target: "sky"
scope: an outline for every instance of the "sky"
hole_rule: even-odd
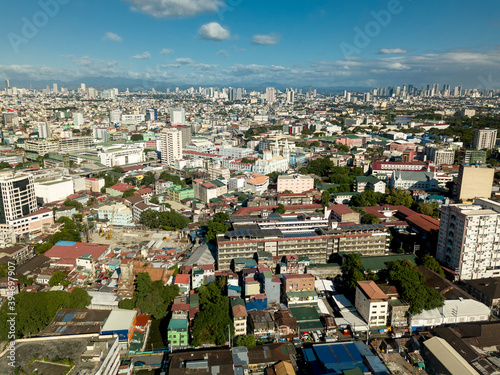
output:
[[[9,79],[11,83],[29,81],[34,83],[42,81],[74,82],[103,77],[112,82],[133,81],[146,87],[163,85],[223,86],[274,85],[280,87],[303,87],[311,85],[315,88],[396,86],[405,84],[422,85],[437,83],[476,88],[500,89],[500,2],[496,0],[473,2],[469,0],[358,0],[354,1],[322,0],[297,1],[227,0],[4,0],[0,6],[2,21],[0,25],[0,79]]]

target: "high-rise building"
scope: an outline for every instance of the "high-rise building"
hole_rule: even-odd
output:
[[[295,97],[295,93],[293,89],[291,87],[290,89],[286,89],[286,102],[289,104],[293,104],[294,102]]]
[[[96,128],[98,129],[93,129],[93,138],[102,142],[106,142],[109,140],[109,136],[108,129],[106,128]]]
[[[181,107],[177,108],[172,108],[170,111],[170,121],[172,125],[181,124],[185,124],[185,109]]]
[[[157,114],[157,110],[156,108],[146,109],[146,121],[156,121],[158,118]]]
[[[190,125],[173,125],[172,128],[175,128],[179,130],[182,134],[182,144],[183,150],[191,141],[191,139],[192,129]]]
[[[436,257],[438,261],[456,273],[456,277],[462,280],[466,280],[500,276],[500,242],[498,233],[500,233],[500,204],[489,199],[477,198],[473,204],[455,204],[442,207]]]
[[[482,128],[484,129],[475,129],[474,134],[473,148],[478,150],[485,149],[491,149],[495,147],[497,135],[497,129]]]
[[[109,114],[109,119],[111,124],[117,124],[121,122],[121,116],[122,112],[119,110],[111,110]]]
[[[171,165],[175,160],[181,160],[183,147],[182,146],[182,132],[176,128],[168,128],[159,134],[159,146],[161,155],[161,159],[162,163]]]
[[[276,100],[276,91],[274,87],[269,87],[267,88],[266,89],[266,102],[267,102],[271,104],[275,102]]]
[[[459,173],[455,185],[455,198],[464,201],[470,201],[476,198],[489,198],[491,195],[495,169],[487,165],[470,165],[460,164]]]
[[[32,175],[22,174],[16,174],[12,171],[0,172],[0,224],[5,224],[10,220],[14,220],[27,215],[36,211],[37,207],[34,185],[34,179]]]
[[[39,122],[38,125],[38,134],[39,138],[44,139],[51,138],[51,131],[50,126],[48,123],[44,122]]]
[[[53,87],[52,91],[55,93],[59,92],[58,91],[58,87],[57,83],[53,83]]]
[[[443,148],[429,146],[431,147],[426,147],[425,152],[426,157],[427,156],[428,160],[435,164],[437,167],[444,164],[449,165],[453,165],[455,155],[455,151]]]
[[[82,114],[80,113],[73,113],[73,118],[74,126],[77,128],[81,127],[80,126],[84,125],[84,119]]]
[[[10,87],[10,83],[8,79],[6,79],[5,82],[5,87],[7,91]]]

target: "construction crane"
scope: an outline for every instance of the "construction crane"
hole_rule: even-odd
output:
[[[113,224],[116,210],[113,208],[111,219],[109,222],[109,229],[107,234],[106,239],[110,239],[112,238]]]

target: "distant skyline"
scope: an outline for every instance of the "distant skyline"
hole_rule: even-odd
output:
[[[2,3],[3,20],[0,26],[0,80],[9,79],[12,86],[17,82],[32,82],[34,87],[48,81],[66,82],[103,80],[116,84],[129,82],[144,88],[193,85],[236,86],[257,86],[267,85],[303,87],[310,84],[317,88],[354,87],[377,87],[408,84],[419,86],[433,83],[459,85],[465,88],[500,89],[500,2],[491,0],[475,3],[468,1],[391,0],[387,1],[327,1],[197,0],[20,0]]]

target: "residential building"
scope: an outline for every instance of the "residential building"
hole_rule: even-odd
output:
[[[436,255],[436,259],[454,272],[456,278],[466,280],[500,276],[500,246],[498,236],[500,232],[500,203],[482,198],[476,198],[473,204],[453,204],[442,207]]]
[[[223,167],[219,161],[212,163],[210,163],[207,167],[207,172],[209,176],[210,179],[214,179],[219,178],[226,180],[224,181],[229,181],[230,177],[230,170],[227,168]]]
[[[500,311],[500,277],[491,277],[489,278],[478,279],[472,280],[468,280],[465,282],[464,289],[468,291],[472,296],[492,309],[492,312],[499,313]]]
[[[194,190],[193,188],[188,187],[184,187],[177,185],[172,185],[166,189],[165,194],[167,195],[169,199],[174,201],[178,203],[180,203],[182,200],[195,197]]]
[[[103,188],[105,184],[105,180],[102,178],[86,178],[85,181],[85,189],[86,191],[95,192],[100,192],[102,188]]]
[[[264,175],[253,174],[253,178],[247,179],[245,181],[244,189],[253,193],[257,195],[261,195],[265,193],[267,191],[269,184],[269,177]]]
[[[285,293],[293,292],[306,291],[315,291],[315,276],[308,274],[283,274],[283,289]]]
[[[13,232],[14,234],[18,236],[26,234],[30,234],[30,236],[34,236],[38,234],[42,234],[45,227],[54,224],[54,215],[52,209],[41,209],[25,216],[16,219],[10,220],[5,224],[0,224],[0,231],[9,233]],[[8,234],[6,236],[6,240],[12,235]]]
[[[173,318],[169,321],[168,328],[167,338],[170,345],[175,348],[184,347],[189,344],[189,329],[188,320],[184,318]]]
[[[487,151],[485,150],[465,150],[463,154],[462,162],[465,164],[482,164],[486,163],[487,157]]]
[[[474,198],[491,198],[493,181],[495,172],[495,169],[487,165],[470,165],[460,164],[459,173],[455,185],[455,199],[465,201],[465,202],[474,200]]]
[[[454,163],[455,151],[450,149],[446,149],[441,147],[435,147],[431,146],[425,148],[425,154],[430,162],[437,166],[443,165],[444,164],[449,165],[453,165]]]
[[[176,128],[168,128],[159,133],[159,150],[161,154],[161,159],[162,163],[169,164],[173,164],[174,161],[182,159],[182,152],[183,148],[182,143],[182,132]]]
[[[285,174],[278,176],[277,184],[277,192],[280,193],[287,191],[291,191],[293,193],[302,193],[314,189],[314,178],[308,175],[292,174],[291,175]]]
[[[227,193],[227,185],[217,179],[210,181],[205,182],[203,179],[193,180],[194,197],[205,203],[211,202],[209,201],[222,195]]]
[[[240,298],[236,298],[231,300],[231,304],[233,320],[235,333],[235,336],[243,335],[247,335],[247,316],[248,316],[244,300]]]
[[[369,325],[370,327],[385,326],[387,325],[387,319],[389,315],[388,296],[376,285],[374,281],[370,280],[371,281],[358,281],[355,298],[355,306],[358,312]]]
[[[379,179],[374,176],[359,176],[355,178],[355,191],[360,193],[366,190],[370,190],[376,192],[385,194],[386,187],[386,183]]]
[[[170,111],[170,123],[174,125],[175,124],[180,124],[182,125],[186,123],[185,116],[185,109],[181,107],[177,108],[171,108]]]
[[[481,128],[483,129],[475,128],[474,133],[473,148],[477,150],[489,149],[493,149],[496,145],[497,133],[497,129]]]
[[[17,174],[13,171],[8,171],[4,172],[0,172],[0,224],[7,224],[10,220],[14,220],[28,215],[36,211],[37,207],[35,190],[34,185],[34,179],[32,175],[22,174]]]
[[[331,220],[341,223],[351,223],[360,224],[360,214],[349,207],[345,205],[341,204],[338,204],[325,208],[325,217],[327,217]]]

